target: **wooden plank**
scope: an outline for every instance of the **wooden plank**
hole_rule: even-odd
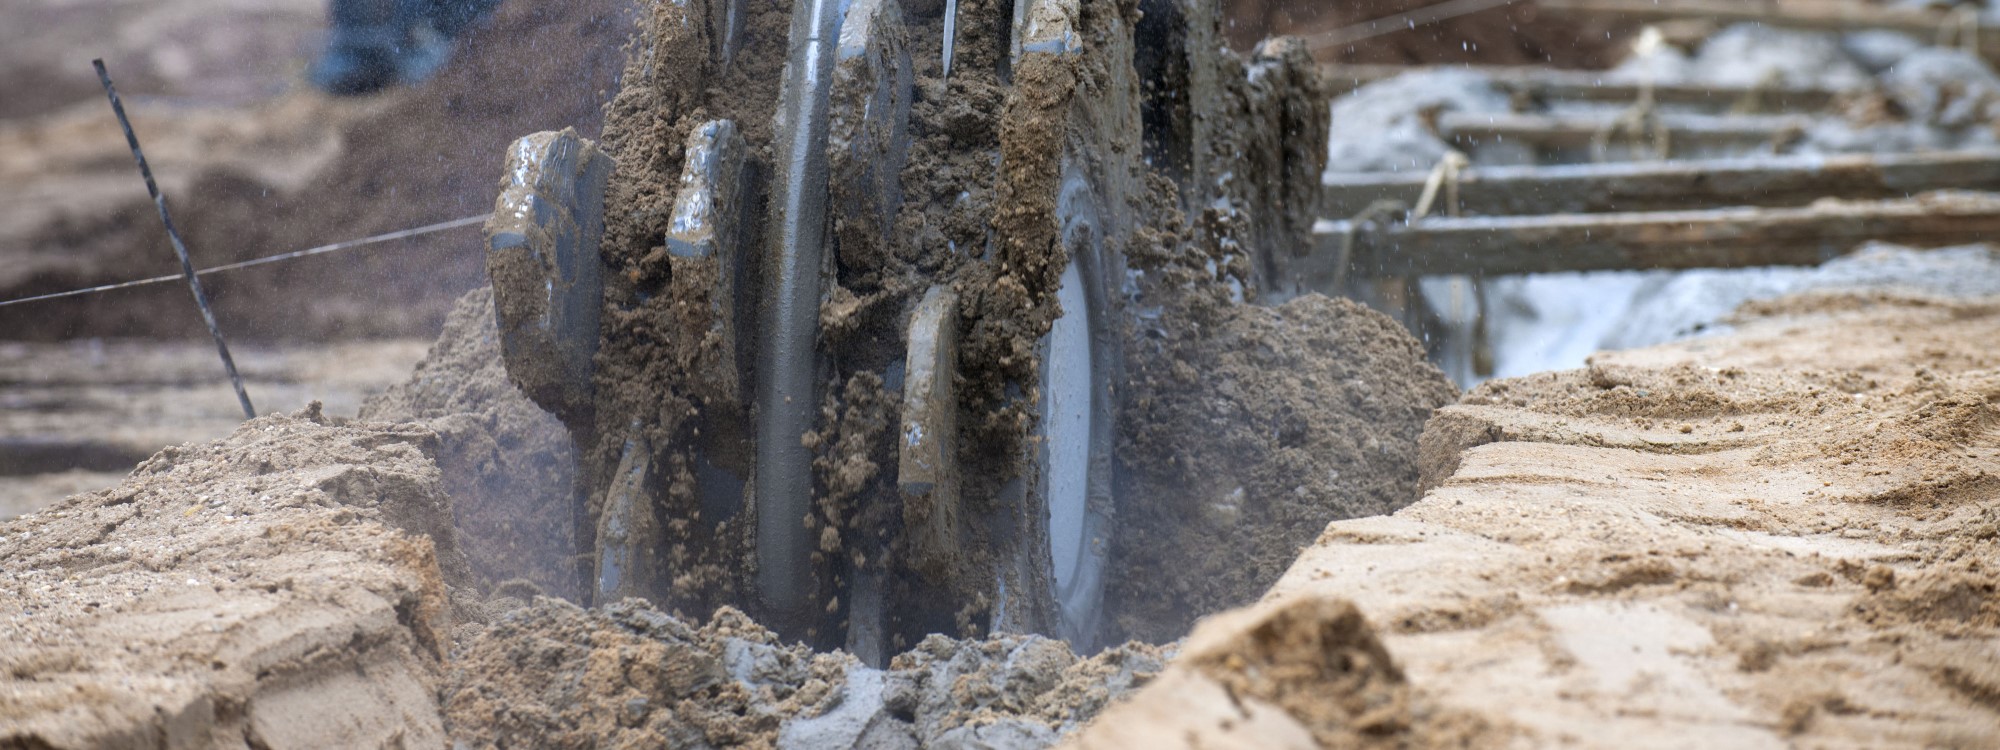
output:
[[[1451,112],[1439,115],[1437,131],[1447,140],[1474,148],[1483,144],[1514,142],[1544,147],[1587,148],[1596,135],[1619,117],[1619,113],[1550,115],[1544,114],[1488,114]],[[1661,113],[1660,122],[1669,132],[1674,147],[1726,144],[1754,144],[1779,140],[1787,133],[1801,131],[1812,123],[1812,117],[1789,115],[1720,115]]]
[[[1706,19],[1719,23],[1756,22],[1791,28],[1830,31],[1877,29],[1899,31],[1930,40],[1950,20],[1947,12],[1922,8],[1867,4],[1843,0],[1791,0],[1756,2],[1731,0],[1536,0],[1538,8],[1562,14],[1614,16],[1624,20],[1642,22]],[[1980,48],[1989,59],[2000,53],[2000,28],[1982,24],[1978,30]]]
[[[1874,155],[1800,155],[1738,159],[1472,168],[1462,173],[1458,187],[1461,211],[1477,215],[1509,215],[1674,210],[1727,206],[1797,206],[1822,198],[1875,199],[1903,197],[1939,189],[2000,190],[2000,150]],[[1415,204],[1428,172],[1408,171],[1392,173],[1328,173],[1322,177],[1322,218],[1353,217],[1377,200],[1392,199]]]
[[[1354,277],[1459,274],[1495,275],[1568,271],[1715,268],[1818,264],[1871,239],[1913,246],[1939,246],[1987,240],[2000,235],[2000,194],[1947,192],[1906,199],[1859,202],[1825,201],[1803,208],[1732,208],[1691,211],[1427,219],[1417,224],[1355,233],[1349,274]],[[1331,265],[1339,256],[1348,222],[1322,220],[1315,228],[1317,255]]]
[[[1489,77],[1501,88],[1540,100],[1604,103],[1632,103],[1641,95],[1642,85],[1634,81],[1607,79],[1605,72],[1550,69],[1536,66],[1453,66]],[[1652,91],[1656,102],[1665,105],[1708,107],[1725,110],[1754,97],[1762,111],[1817,111],[1825,108],[1840,94],[1836,89],[1814,86],[1778,86],[1762,87],[1698,84],[1655,84]],[[1361,86],[1413,71],[1431,68],[1396,65],[1321,65],[1320,78],[1331,96],[1344,95]]]

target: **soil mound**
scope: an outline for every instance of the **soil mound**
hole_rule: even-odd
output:
[[[1342,709],[1349,730],[1365,730],[1378,708],[1395,718],[1393,681],[1364,640],[1343,636],[1348,611],[1316,601],[1347,598],[1375,628],[1383,649],[1412,689],[1414,728],[1475,743],[1603,747],[1770,746],[1968,747],[1990,745],[2000,730],[1994,703],[2000,623],[1994,605],[2000,460],[2000,363],[1987,344],[2000,334],[2000,304],[1870,292],[1793,297],[1744,310],[1732,334],[1597,356],[1586,369],[1489,382],[1438,413],[1423,438],[1424,499],[1390,516],[1333,522],[1252,610],[1222,615],[1191,638],[1183,662],[1211,652],[1249,677],[1244,691],[1284,710],[1231,709],[1233,694],[1176,668],[1086,734],[1086,744],[1124,736],[1127,715],[1147,718],[1158,746],[1216,746],[1217,722],[1234,722],[1238,746],[1282,746],[1304,737],[1326,742],[1327,710]],[[1318,642],[1356,655],[1322,662],[1291,657],[1286,645]],[[1335,692],[1299,675],[1369,673],[1344,678],[1360,692]],[[1456,718],[1422,706],[1449,706]]]
[[[1133,265],[1149,269],[1150,298],[1163,304],[1145,312],[1126,349],[1130,356],[1119,451],[1128,488],[1120,492],[1119,533],[1113,537],[1107,599],[1113,609],[1113,637],[1163,642],[1183,636],[1198,616],[1251,602],[1270,585],[1330,520],[1390,513],[1417,499],[1417,438],[1434,409],[1452,401],[1457,391],[1426,358],[1422,346],[1392,319],[1352,302],[1310,294],[1274,308],[1236,304],[1193,254],[1180,259],[1142,258]]]
[[[534,591],[571,599],[578,598],[573,491],[576,459],[569,433],[556,418],[540,409],[509,380],[501,358],[490,287],[482,287],[460,298],[432,349],[405,382],[364,403],[359,416],[365,420],[419,423],[439,436],[436,457],[470,564],[484,590],[504,589],[519,595]]]
[[[450,524],[449,499],[428,454],[437,438],[422,428],[328,423],[315,408],[252,420],[220,442],[164,449],[115,488],[70,498],[50,509],[0,524],[0,599],[9,603],[0,619],[0,745],[33,747],[196,746],[234,744],[276,748],[445,744],[434,693],[452,626],[446,588],[470,577]]]
[[[1353,602],[1331,597],[1298,597],[1273,606],[1260,606],[1221,615],[1201,624],[1171,668],[1140,696],[1113,709],[1066,746],[1081,749],[1141,747],[1236,748],[1451,748],[1500,746],[1507,737],[1505,727],[1476,715],[1446,708],[1410,682]]]
[[[888,670],[869,669],[844,653],[815,653],[801,645],[788,645],[735,609],[724,608],[700,628],[632,599],[589,611],[558,600],[541,598],[484,626],[468,626],[443,693],[447,723],[455,742],[464,747],[768,747],[791,748],[1045,747],[1091,720],[1100,710],[1162,669],[1166,657],[1152,647],[1129,645],[1081,660],[1060,642],[1032,636],[1002,636],[980,641],[955,641],[938,635],[893,660]]]

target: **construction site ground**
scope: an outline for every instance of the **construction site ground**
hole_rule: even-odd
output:
[[[1586,368],[1491,381],[1455,398],[1386,318],[1322,298],[1227,311],[1226,337],[1168,340],[1204,369],[1156,363],[1166,400],[1128,440],[1194,467],[1150,482],[1333,498],[1345,519],[1293,534],[1312,502],[1279,503],[1275,528],[1125,537],[1134,567],[1157,575],[1117,593],[1136,642],[1081,656],[1059,641],[1019,635],[924,640],[879,669],[784,641],[739,611],[667,612],[633,599],[586,610],[564,601],[567,509],[540,501],[572,486],[561,427],[506,382],[488,301],[471,234],[439,236],[342,264],[318,260],[217,283],[217,303],[262,418],[243,423],[182,287],[0,311],[0,736],[0,747],[1201,747],[1995,747],[2000,736],[2000,298],[1946,300],[1899,291],[1823,291],[1747,303],[1719,334],[1593,356]],[[477,44],[431,85],[365,102],[334,101],[297,88],[324,9],[321,2],[67,0],[0,8],[0,244],[29,249],[0,272],[5,298],[174,270],[86,64],[99,39],[178,208],[202,266],[488,211],[504,143],[539,128],[596,129],[631,20],[618,2],[508,4],[488,33],[539,49],[537,63]],[[1514,48],[1475,18],[1443,27],[1489,47],[1394,37],[1363,43],[1347,62],[1538,62],[1607,63],[1574,27]],[[1332,27],[1421,5],[1410,1],[1332,4],[1243,1],[1241,35]],[[1317,453],[1301,460],[1271,438],[1199,427],[1226,407],[1288,416],[1302,402]],[[1246,517],[1233,503],[1165,510],[1218,523]],[[1239,392],[1205,403],[1194,386],[1218,376]],[[1373,409],[1428,410],[1431,418],[1369,423]],[[1383,393],[1350,401],[1360,361]],[[410,161],[443,131],[451,144],[429,164]],[[1267,447],[1249,469],[1224,447]],[[1325,461],[1389,458],[1343,474]],[[1288,482],[1280,457],[1313,470]]]
[[[1349,747],[1402,736],[1422,746],[1819,747],[1984,747],[2000,736],[2000,656],[1995,493],[2000,487],[2000,387],[1992,343],[2000,332],[2000,306],[1875,294],[1824,294],[1751,305],[1734,334],[1596,356],[1588,369],[1489,382],[1434,416],[1423,437],[1424,499],[1392,515],[1332,523],[1258,604],[1202,623],[1165,676],[1083,734],[1088,747]]]
[[[121,483],[0,525],[0,660],[8,669],[0,716],[7,740],[101,747],[121,737],[245,738],[254,746],[369,745],[400,737],[413,746],[534,729],[552,744],[682,737],[720,746],[765,743],[842,710],[868,685],[917,715],[915,737],[1002,724],[1045,743],[1135,684],[1141,686],[1073,738],[1084,747],[1470,746],[1673,746],[1982,747],[2000,735],[1995,493],[2000,478],[2000,389],[1991,342],[2000,336],[2000,300],[1953,301],[1875,293],[1822,293],[1750,305],[1731,334],[1597,356],[1588,369],[1489,382],[1437,413],[1421,439],[1424,498],[1393,514],[1332,523],[1257,604],[1209,618],[1167,653],[1131,645],[1088,660],[1017,638],[927,645],[867,678],[848,657],[785,647],[739,614],[691,623],[632,604],[589,613],[549,599],[526,607],[533,587],[476,594],[435,460],[438,433],[422,425],[343,421],[313,410],[251,421],[220,442],[172,448],[150,458]],[[586,683],[516,678],[536,663]],[[1046,667],[1013,673],[1036,650]]]

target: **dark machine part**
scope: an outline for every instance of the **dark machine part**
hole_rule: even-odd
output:
[[[758,347],[756,486],[758,571],[756,581],[765,615],[779,632],[801,632],[815,607],[808,576],[799,575],[809,564],[814,541],[804,523],[810,511],[813,492],[812,455],[802,441],[814,428],[820,401],[815,390],[820,367],[815,355],[827,221],[827,121],[832,71],[847,4],[846,0],[798,0],[793,7],[790,50],[781,96],[774,179],[775,198],[766,225],[771,231],[767,288]]]
[[[1244,217],[1316,201],[1234,176],[1265,168],[1295,140],[1323,146],[1324,132],[1284,116],[1322,107],[1257,81],[1310,69],[1300,55],[1241,60],[1219,46],[1213,0],[1148,0],[1144,21],[1111,0],[795,0],[772,128],[719,119],[690,126],[676,174],[634,175],[671,188],[673,210],[653,248],[625,250],[664,261],[674,279],[616,292],[648,271],[603,255],[594,236],[621,208],[604,204],[597,149],[569,134],[537,134],[517,144],[489,236],[489,262],[510,377],[541,404],[563,418],[594,463],[579,490],[592,539],[587,588],[599,602],[635,595],[681,606],[741,605],[788,637],[846,649],[873,663],[931,632],[1034,632],[1065,638],[1084,650],[1096,646],[1120,484],[1114,451],[1131,271],[1124,264],[1153,175],[1178,183],[1182,211],[1223,215],[1211,223],[1248,257],[1305,242]],[[601,363],[666,348],[611,335],[614,317],[632,319],[634,304],[682,319],[662,335],[693,336],[680,351],[703,351],[650,381],[708,410],[668,435],[643,408],[606,410],[605,392],[624,386]],[[742,0],[659,5],[645,64],[691,66],[703,76],[781,48],[744,35]],[[906,195],[912,167],[939,169],[939,160],[992,165],[983,244],[911,238],[905,221],[931,201],[970,196],[955,184]],[[913,114],[913,101],[1000,87],[986,130],[939,131]],[[712,547],[705,582],[720,600],[689,600],[691,546]],[[857,397],[888,422],[834,447]],[[1026,366],[992,347],[995,323],[1030,332]],[[826,317],[856,285],[873,291],[864,323]],[[845,461],[866,463],[871,480],[835,489],[827,471]],[[601,299],[606,348],[581,332],[600,323],[576,312]],[[580,252],[606,265],[595,276],[573,267]],[[676,90],[661,99],[693,104],[708,93]],[[723,526],[750,530],[737,552]],[[1196,115],[1209,109],[1264,118]],[[896,284],[879,277],[898,262]]]

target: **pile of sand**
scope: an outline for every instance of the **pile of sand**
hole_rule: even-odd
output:
[[[1058,641],[1032,636],[1002,636],[963,642],[935,635],[882,669],[867,668],[845,653],[815,653],[803,646],[787,644],[736,610],[725,608],[699,628],[633,599],[589,611],[552,598],[539,601],[462,632],[443,698],[450,734],[463,747],[769,747],[792,748],[1047,747],[1092,719],[1102,708],[1164,669],[1165,655],[1149,646],[1128,645],[1083,660]]]
[[[234,744],[268,748],[384,745],[398,738],[411,745],[438,746],[446,741],[433,693],[447,656],[452,617],[446,585],[470,579],[449,523],[449,498],[427,453],[437,437],[421,428],[331,424],[314,409],[253,420],[222,441],[162,450],[116,488],[78,496],[0,527],[0,745],[32,747],[196,746]]]
[[[1276,307],[1241,304],[1231,298],[1229,250],[1212,241],[1139,247],[1130,260],[1140,278],[1136,323],[1126,344],[1127,368],[1118,433],[1121,491],[1107,577],[1110,642],[1130,637],[1159,643],[1181,637],[1203,615],[1251,602],[1282,573],[1329,521],[1391,512],[1418,499],[1415,449],[1426,419],[1458,394],[1441,372],[1425,360],[1423,346],[1394,320],[1353,302],[1309,294]],[[1199,235],[1171,230],[1162,237]]]
[[[1394,515],[1333,523],[1256,605],[1206,623],[1160,680],[1085,732],[1083,746],[1228,747],[1391,746],[1771,746],[1979,747],[2000,736],[2000,603],[2000,379],[1991,342],[2000,336],[2000,306],[1875,292],[1797,296],[1745,310],[1733,335],[1595,357],[1590,368],[1487,383],[1440,412],[1424,432],[1422,467],[1429,493]],[[1315,643],[1324,663],[1296,656]]]

